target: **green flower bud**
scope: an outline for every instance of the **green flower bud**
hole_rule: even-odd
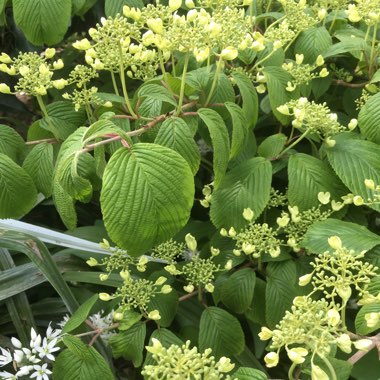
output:
[[[154,310],[148,313],[148,318],[152,320],[157,320],[161,319],[161,318],[160,314],[158,310]]]
[[[183,288],[187,293],[191,293],[193,292],[195,288],[194,289],[194,285],[190,284],[187,284],[189,285],[183,287]]]
[[[169,4],[169,9],[173,12],[177,10],[181,7],[182,3],[182,0],[169,0],[168,6]]]
[[[220,358],[218,364],[218,370],[223,373],[227,373],[231,371],[235,366],[236,365],[230,362],[232,361],[228,358],[223,356],[223,357]]]
[[[62,59],[60,59],[54,62],[53,63],[53,68],[57,70],[62,69],[64,66],[64,61],[63,63]]]
[[[266,364],[267,367],[270,368],[277,366],[277,365],[279,361],[279,355],[275,352],[269,352],[264,358],[264,360]]]
[[[49,48],[45,50],[45,57],[48,59],[50,59],[54,57],[56,53],[56,49],[54,48]]]
[[[78,50],[87,50],[91,48],[91,44],[89,40],[86,38],[85,38],[81,40],[77,40],[77,41],[73,43],[73,47]]]
[[[266,327],[261,327],[261,331],[258,335],[261,341],[262,339],[263,341],[271,339],[273,335],[272,331]]]
[[[351,353],[352,349],[351,348],[351,343],[352,343],[350,338],[349,335],[344,333],[339,336],[336,341],[338,346],[343,352],[347,353]]]
[[[9,86],[4,83],[0,83],[0,93],[7,94],[11,94],[11,90]]]
[[[339,312],[335,309],[329,309],[327,313],[328,323],[332,326],[334,327],[338,325],[340,321],[340,316]]]
[[[161,289],[161,293],[165,294],[169,294],[172,290],[172,287],[169,285],[164,285]]]
[[[324,205],[328,204],[330,202],[330,198],[331,194],[328,192],[319,192],[317,196],[320,203]]]
[[[195,4],[194,4],[193,0],[185,0],[185,4],[187,8],[191,9],[195,8]]]
[[[299,278],[299,283],[298,281],[299,286],[305,286],[310,283],[310,282],[312,278],[312,273],[311,273],[304,275],[300,277]]]
[[[197,248],[197,242],[195,238],[189,233],[185,236],[185,241],[190,251],[195,252]]]
[[[312,364],[311,379],[314,380],[329,380],[329,376],[327,375],[325,371],[324,371],[318,366],[313,363]]]
[[[222,59],[227,60],[234,60],[238,55],[238,50],[231,46],[222,50],[220,55]]]
[[[328,243],[330,246],[332,248],[336,250],[341,249],[342,247],[342,243],[341,239],[337,236],[332,236],[328,238]]]
[[[364,182],[366,187],[371,190],[375,190],[375,184],[373,180],[371,179],[365,179],[365,181]]]
[[[90,259],[86,261],[87,265],[91,266],[91,267],[99,265],[98,261],[95,258],[91,257],[90,258]]]
[[[111,301],[109,300],[113,299],[113,297],[107,293],[99,293],[99,299],[103,301]]]
[[[156,19],[148,19],[147,22],[148,27],[155,33],[160,34],[162,34],[163,30],[163,23],[162,19],[158,18],[154,18]]]
[[[6,64],[12,63],[13,62],[9,55],[5,53],[1,53],[0,58],[0,62]]]
[[[249,208],[245,208],[243,212],[243,216],[246,221],[251,222],[252,221],[254,216],[254,212]]]
[[[210,293],[212,293],[214,290],[214,285],[210,283],[209,283],[205,285],[205,290]]]
[[[362,206],[364,203],[364,201],[362,197],[358,195],[356,196],[354,196],[353,200],[353,204],[356,206]]]

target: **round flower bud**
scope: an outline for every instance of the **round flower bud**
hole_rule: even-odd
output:
[[[193,292],[195,288],[194,289],[194,285],[190,284],[187,284],[189,285],[183,287],[183,288],[187,293],[191,293]]]
[[[304,59],[304,55],[302,54],[296,54],[296,63],[299,65],[301,65]]]
[[[254,216],[254,212],[249,208],[245,208],[243,212],[243,216],[246,221],[251,222],[252,221]]]
[[[185,236],[185,241],[190,251],[195,252],[197,248],[197,242],[195,238],[189,233]]]
[[[124,314],[120,312],[116,312],[113,314],[113,318],[115,321],[119,321],[123,319],[124,318]]]
[[[39,95],[43,96],[47,94],[46,88],[43,86],[38,86],[40,87],[35,87],[34,90],[37,94],[38,95]]]
[[[339,312],[335,309],[329,309],[327,313],[328,323],[333,327],[338,325],[340,321],[340,316]]]
[[[148,313],[148,318],[152,320],[157,320],[161,319],[161,318],[160,314],[158,310],[154,310]]]
[[[235,364],[230,362],[232,361],[228,358],[223,356],[219,359],[218,364],[217,362],[219,372],[226,373],[230,372],[235,366]]]
[[[64,66],[64,61],[63,63],[62,59],[60,59],[54,62],[53,63],[53,68],[57,70],[62,69]]]
[[[321,66],[325,63],[324,59],[322,55],[318,55],[318,58],[317,56],[316,62],[317,66]]]
[[[371,190],[375,190],[375,184],[373,180],[371,179],[365,179],[365,181],[364,182],[366,187]]]
[[[328,238],[328,243],[330,246],[332,248],[336,250],[341,249],[342,247],[342,243],[341,239],[337,236],[332,236]]]
[[[87,265],[92,266],[90,267],[96,266],[98,265],[98,261],[95,258],[91,257],[90,258],[90,259],[86,261]]]
[[[344,207],[344,203],[340,202],[335,202],[337,201],[333,200],[331,202],[331,207],[333,211],[338,211]]]
[[[287,354],[289,358],[293,363],[300,364],[304,362],[305,360],[305,356],[309,355],[308,354],[308,350],[302,347],[295,347],[297,348],[293,348],[287,351]]]
[[[367,326],[370,328],[372,328],[376,326],[380,321],[380,313],[378,312],[373,312],[365,314],[365,318]]]
[[[209,283],[205,285],[205,290],[210,293],[214,292],[214,285],[210,283]]]
[[[285,104],[283,105],[282,105],[278,107],[277,106],[277,111],[281,113],[282,114],[286,115],[290,115],[289,109],[287,105]]]
[[[11,90],[9,86],[4,83],[0,83],[0,93],[7,94],[11,94]]]
[[[12,63],[13,62],[9,55],[5,53],[1,53],[0,56],[0,62],[6,64]]]
[[[182,3],[182,0],[169,0],[168,6],[169,4],[169,9],[173,12],[177,10],[181,7]]]
[[[300,277],[299,278],[299,283],[298,281],[299,286],[305,286],[310,283],[310,282],[312,278],[312,273],[311,273],[304,275]]]
[[[109,277],[109,275],[107,274],[100,274],[99,277],[101,281],[106,281]]]
[[[358,124],[358,120],[356,119],[351,119],[348,125],[349,130],[351,130],[351,131],[355,129]]]
[[[325,68],[324,68],[319,72],[319,76],[322,78],[324,78],[328,76],[329,75],[329,71]]]
[[[264,360],[266,364],[267,367],[269,368],[277,366],[277,365],[279,361],[279,355],[275,352],[269,352],[264,358]]]
[[[261,327],[261,331],[258,335],[261,341],[262,339],[263,341],[271,339],[273,335],[272,331],[266,327]]]
[[[107,293],[99,293],[99,299],[103,301],[110,301],[113,297]]]
[[[336,341],[338,346],[343,352],[347,353],[351,353],[352,349],[351,348],[351,340],[349,336],[349,335],[344,333],[338,337]]]
[[[48,60],[49,59],[53,58],[56,53],[56,49],[54,48],[49,48],[45,50],[45,56]]]
[[[368,351],[369,347],[371,347],[373,343],[371,339],[360,339],[360,340],[353,342],[353,346],[354,345],[356,349],[364,351]]]
[[[237,233],[236,234],[236,230],[232,227],[231,227],[228,232],[228,235],[231,237],[235,237]]]
[[[185,4],[187,8],[191,9],[195,8],[195,5],[193,0],[185,0]]]
[[[356,196],[354,196],[353,200],[353,204],[356,206],[362,206],[364,203],[364,201],[362,197],[358,195]]]
[[[226,237],[228,234],[227,230],[224,228],[223,227],[220,231],[220,235]]]
[[[159,286],[164,284],[167,280],[167,278],[163,276],[161,276],[155,281],[155,285],[158,285]]]
[[[131,278],[130,273],[126,270],[121,270],[123,271],[119,271],[121,272],[119,273],[122,279],[126,281],[129,281]]]
[[[329,137],[327,137],[324,141],[326,145],[330,148],[333,148],[336,144],[336,140],[332,139]]]
[[[89,40],[86,38],[85,38],[81,40],[77,40],[77,41],[73,43],[73,47],[78,50],[86,50],[91,48],[91,44]]]
[[[345,302],[347,302],[350,297],[351,297],[352,291],[350,287],[348,286],[338,286],[337,285],[336,290],[338,294],[342,299]]]
[[[331,194],[328,192],[319,192],[317,196],[320,203],[324,205],[328,204],[330,202],[330,198]]]
[[[164,285],[161,289],[161,293],[163,294],[167,294],[171,293],[172,289],[172,287],[171,286],[166,284],[167,285]]]
[[[320,9],[318,12],[318,16],[319,20],[323,20],[325,17],[327,13],[326,9],[324,8]]]
[[[152,346],[146,346],[147,351],[153,354],[157,354],[160,353],[163,347],[159,340],[155,338],[152,338]]]
[[[230,270],[232,267],[232,260],[228,260],[224,267],[226,270]]]
[[[66,85],[67,87],[68,82],[64,79],[60,79],[58,80],[54,80],[52,83],[55,88],[59,90],[63,89]]]
[[[285,216],[279,217],[276,219],[276,222],[280,228],[281,226],[282,228],[287,226],[290,220],[289,216],[287,214],[283,215]]]
[[[234,255],[238,257],[241,256],[241,251],[237,249],[234,249],[233,252]]]
[[[238,50],[233,47],[230,46],[222,50],[220,56],[221,54],[221,58],[225,60],[234,60],[238,55]]]
[[[211,246],[210,251],[213,257],[220,255],[218,254],[220,254],[220,249],[212,247]]]
[[[162,19],[158,18],[154,18],[156,19],[148,19],[147,22],[148,27],[155,33],[160,34],[162,34],[163,30],[163,23]]]

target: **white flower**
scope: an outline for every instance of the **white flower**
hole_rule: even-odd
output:
[[[11,355],[9,351],[6,350],[1,347],[0,348],[2,355],[0,355],[0,367],[2,367],[8,364],[13,360]]]
[[[12,345],[16,348],[20,348],[18,349],[22,348],[22,343],[16,338],[12,337],[11,339]]]
[[[45,357],[53,362],[55,359],[54,355],[52,355],[52,353],[57,351],[61,348],[55,346],[58,340],[59,339],[55,338],[49,341],[47,338],[43,338],[42,346],[36,348],[36,350],[39,354],[39,356],[41,359]]]
[[[113,311],[112,309],[110,313],[104,315],[104,311],[102,309],[101,311],[97,313],[90,316],[89,315],[89,319],[94,326],[98,329],[103,330],[107,329],[113,324],[114,316],[114,309]],[[111,336],[115,335],[115,334],[114,330],[107,330],[109,331],[105,331],[99,336],[106,342],[107,342]]]
[[[46,331],[46,339],[49,341],[54,339],[60,337],[60,335],[62,331],[60,329],[56,329],[54,330],[51,326],[51,324],[50,323]]]
[[[49,380],[49,376],[47,376],[53,373],[48,369],[47,368],[48,363],[46,363],[41,366],[39,365],[35,365],[34,368],[35,372],[29,377],[32,378],[36,378],[36,380]]]
[[[0,378],[3,379],[7,379],[16,380],[17,378],[17,376],[11,373],[7,372],[0,372]]]
[[[22,366],[16,374],[16,377],[21,376],[26,376],[30,374],[30,371],[32,371],[34,367],[32,366]]]

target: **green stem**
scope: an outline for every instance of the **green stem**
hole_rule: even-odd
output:
[[[337,11],[335,11],[334,17],[332,21],[329,29],[329,32],[330,34],[335,23],[337,16]]]
[[[202,302],[203,298],[202,289],[199,285],[198,290],[198,298],[199,302]]]
[[[378,24],[376,23],[373,27],[373,34],[371,47],[371,51],[369,63],[370,67],[369,68],[370,75],[372,72],[373,64],[375,52],[375,48],[377,33]]]
[[[308,134],[309,130],[306,130],[303,134],[298,137],[293,143],[286,148],[276,157],[277,159],[284,155],[284,154],[296,145]]]
[[[161,50],[158,49],[158,54],[159,58],[160,66],[162,73],[163,76],[166,72],[163,60],[163,58]]]
[[[344,328],[346,328],[346,320],[345,322],[346,316],[346,301],[342,306],[341,312],[341,316],[342,326]]]
[[[213,80],[211,88],[206,101],[205,104],[206,107],[209,103],[212,97],[216,87],[219,77],[222,67],[224,62],[222,58],[220,57],[217,65]]]
[[[180,91],[179,100],[176,115],[180,114],[181,111],[184,98],[185,88],[187,71],[188,67],[189,59],[189,53],[187,53],[185,57],[185,59],[182,76],[181,80],[181,84]]]
[[[338,380],[336,374],[336,373],[332,365],[328,359],[323,356],[319,355],[317,355],[321,358],[328,368],[331,375],[331,380]]]
[[[293,374],[295,369],[297,365],[297,364],[293,362],[288,372],[288,379],[290,380],[294,380],[294,376]]]
[[[176,76],[176,71],[175,58],[173,53],[172,56],[172,73],[175,78]]]
[[[118,96],[120,96],[116,81],[116,79],[114,74],[111,70],[110,74],[111,72],[111,77],[114,90],[115,94]]]
[[[119,72],[122,86],[123,94],[126,105],[129,112],[132,116],[137,118],[137,116],[133,109],[129,100],[128,94],[126,86],[125,75],[125,71],[123,61],[123,57],[121,44],[119,42]]]
[[[56,137],[59,136],[59,132],[53,124],[49,116],[46,108],[41,95],[37,95],[36,98],[40,108],[51,130],[51,131]]]
[[[277,51],[273,49],[269,54],[260,60],[255,63],[255,65],[248,71],[251,72],[255,70],[253,69],[255,69],[261,64],[271,57],[271,56]]]

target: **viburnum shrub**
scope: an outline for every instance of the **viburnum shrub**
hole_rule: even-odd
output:
[[[51,228],[41,238],[52,245],[63,239],[68,250],[42,244],[35,226],[28,235],[13,230],[9,221],[0,221],[0,293],[1,327],[0,378],[5,379],[208,379],[265,379],[276,378],[324,380],[377,379],[379,375],[380,321],[380,110],[380,2],[376,0],[173,0],[143,3],[139,0],[106,0],[106,14],[84,35],[74,35],[59,43],[68,27],[47,18],[24,20],[35,11],[26,0],[13,0],[15,20],[30,41],[54,47],[0,56],[0,93],[26,100],[34,115],[25,133],[19,134],[12,122],[0,125],[0,217],[19,219]],[[62,18],[71,15],[58,0],[45,4],[40,0],[35,5],[43,16],[62,10]],[[73,13],[90,9],[97,1],[73,1]],[[74,239],[55,232],[58,217]],[[36,216],[48,207],[53,216],[41,222]],[[79,246],[79,238],[100,242],[99,246]],[[25,252],[38,268],[20,258],[17,252]],[[41,272],[58,293],[41,284]],[[36,332],[38,325],[47,330],[44,338]],[[57,309],[48,309],[53,298]],[[22,284],[17,290],[14,277]]]

